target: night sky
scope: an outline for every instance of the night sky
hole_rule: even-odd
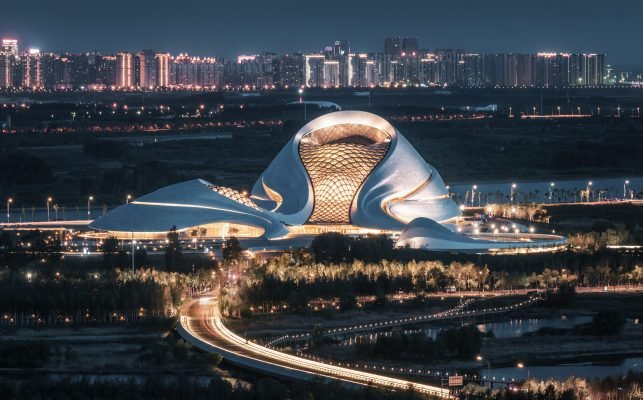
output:
[[[231,57],[240,53],[317,51],[337,39],[348,39],[354,51],[382,51],[385,36],[418,36],[422,48],[462,48],[477,52],[524,52],[547,51],[593,52],[606,53],[611,65],[643,65],[643,0],[463,0],[457,1],[411,0],[245,0],[224,1],[215,0],[6,0],[0,7],[0,36],[17,36],[25,46],[52,51],[80,51],[97,50],[103,52],[149,48],[176,53],[182,51],[195,55],[214,55]]]

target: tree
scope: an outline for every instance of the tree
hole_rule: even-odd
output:
[[[104,240],[101,249],[103,256],[103,266],[106,268],[112,268],[116,266],[117,256],[119,249],[119,243],[117,238],[112,236]]]
[[[349,258],[352,241],[352,239],[340,233],[331,232],[319,235],[314,238],[311,244],[311,249],[315,257],[315,260],[319,262],[328,262],[339,263]]]
[[[242,249],[239,240],[235,237],[231,237],[224,242],[222,250],[223,256],[224,261],[229,262],[234,260],[238,261],[241,259]]]
[[[341,309],[345,311],[354,309],[357,305],[357,301],[355,295],[351,293],[346,293],[340,297],[340,305]]]
[[[311,333],[312,343],[313,346],[317,346],[322,345],[325,337],[324,334],[324,330],[322,326],[318,324],[315,324],[313,328]]]
[[[176,270],[181,262],[182,258],[182,248],[179,239],[179,235],[176,229],[176,226],[172,226],[170,230],[167,235],[167,239],[168,241],[165,254],[166,264],[166,270]]]

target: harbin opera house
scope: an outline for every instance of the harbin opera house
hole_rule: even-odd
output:
[[[299,235],[313,235],[330,231],[350,234],[385,233],[400,237],[396,245],[447,251],[480,251],[523,248],[555,248],[565,243],[565,239],[558,236],[521,233],[510,235],[475,234],[463,224],[459,207],[452,199],[438,171],[424,160],[400,132],[384,119],[371,113],[356,111],[340,111],[327,114],[310,121],[289,141],[255,183],[249,195],[199,179],[167,186],[115,209],[92,223],[91,228],[122,238],[154,239],[163,237],[174,226],[183,238],[216,238],[234,236],[241,238],[262,238],[275,241]]]

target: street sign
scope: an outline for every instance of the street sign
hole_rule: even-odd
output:
[[[456,386],[463,386],[463,376],[449,376],[449,380],[448,383],[449,387]]]

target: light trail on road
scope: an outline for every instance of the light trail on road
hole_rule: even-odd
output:
[[[181,315],[179,333],[189,342],[202,350],[219,353],[230,362],[239,366],[270,375],[291,378],[309,380],[317,378],[340,381],[351,385],[362,386],[376,386],[387,389],[398,390],[406,390],[411,389],[417,392],[445,398],[453,398],[448,389],[361,371],[338,366],[333,364],[310,360],[270,349],[247,340],[235,334],[225,327],[218,309],[217,296],[191,302],[186,309],[186,315]]]

